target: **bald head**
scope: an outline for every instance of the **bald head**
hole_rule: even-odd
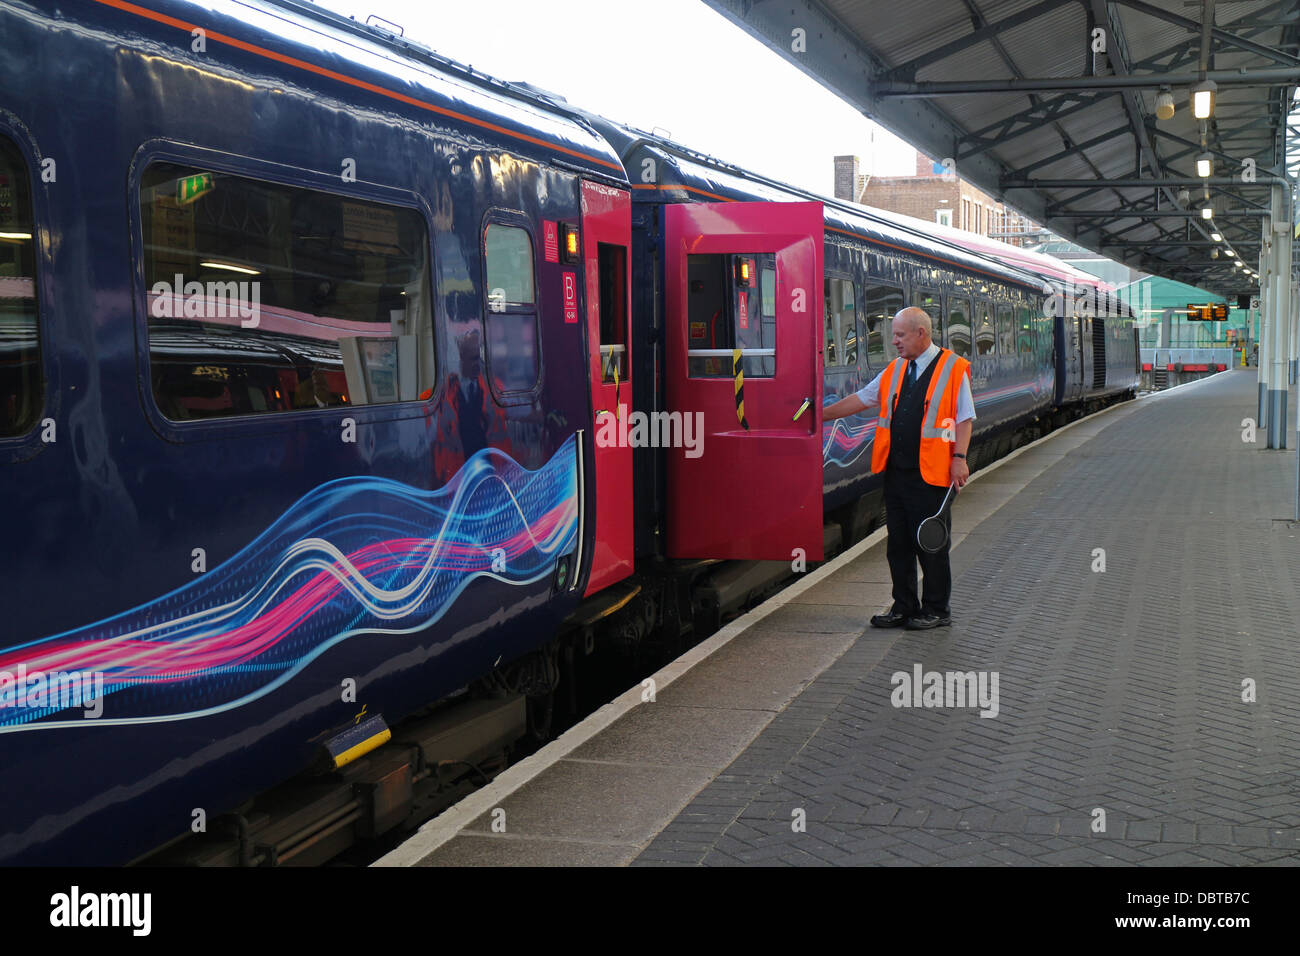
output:
[[[910,360],[918,357],[928,349],[931,344],[932,319],[927,312],[917,307],[909,307],[901,310],[894,316],[892,327],[892,338],[893,344],[900,357]]]

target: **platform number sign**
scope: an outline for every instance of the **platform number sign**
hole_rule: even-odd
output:
[[[576,272],[563,272],[563,285],[564,319],[565,323],[578,323],[578,318],[576,283]]]

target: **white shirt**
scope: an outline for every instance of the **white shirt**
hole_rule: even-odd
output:
[[[968,374],[961,379],[957,400],[957,415],[955,423],[976,419]],[[883,369],[871,382],[855,394],[868,406],[879,405],[879,390]],[[932,343],[930,347],[916,359],[917,380],[941,350],[937,344]],[[906,374],[906,365],[904,365],[904,374]]]

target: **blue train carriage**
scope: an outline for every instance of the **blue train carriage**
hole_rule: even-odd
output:
[[[1053,292],[1045,299],[1045,311],[1052,315],[1058,342],[1054,422],[1055,426],[1092,412],[1116,401],[1134,397],[1141,382],[1139,329],[1131,308],[1099,283],[1074,283],[1057,278],[1050,280]]]
[[[1009,451],[1017,431],[1050,409],[1054,384],[1053,331],[1050,317],[1042,313],[1042,278],[869,214],[867,210],[818,197],[766,179],[658,137],[588,114],[588,119],[616,147],[633,182],[633,240],[638,272],[636,309],[649,347],[641,350],[639,407],[670,407],[685,387],[726,389],[732,378],[731,349],[742,347],[746,410],[756,389],[784,371],[780,358],[766,354],[754,334],[761,318],[739,270],[751,260],[761,279],[769,263],[750,237],[739,234],[717,262],[691,264],[721,278],[704,283],[691,271],[691,301],[674,313],[668,261],[673,245],[683,240],[670,220],[672,206],[692,204],[714,211],[698,214],[701,221],[721,230],[727,204],[822,204],[823,273],[817,289],[824,304],[816,346],[823,405],[831,404],[870,381],[893,357],[891,316],[905,305],[920,305],[933,317],[935,341],[970,359],[977,420],[972,449],[977,464]],[[842,522],[845,540],[855,540],[881,518],[881,478],[870,474],[874,412],[826,423],[820,428],[822,509],[826,517]],[[638,487],[638,552],[649,552],[665,538],[669,557],[779,557],[790,548],[773,545],[760,553],[752,538],[732,537],[730,550],[720,542],[694,542],[683,548],[681,539],[708,517],[692,511],[681,521],[681,502],[672,495],[674,458],[647,455],[637,474],[654,478]],[[672,353],[675,327],[687,324],[686,357]],[[760,510],[746,503],[744,515],[727,515],[734,528],[746,527]],[[775,407],[766,428],[789,428],[789,416],[778,422]],[[654,360],[666,364],[662,385],[656,383]],[[718,477],[731,488],[743,482],[725,474]],[[735,430],[735,420],[718,425]]]
[[[423,50],[294,3],[71,0],[54,8],[0,2],[0,452],[6,621],[0,641],[0,756],[9,784],[0,791],[0,862],[122,863],[298,772],[344,732],[378,716],[389,724],[549,640],[598,569],[611,580],[631,570],[630,510],[595,558],[598,471],[631,466],[621,449],[597,461],[590,376],[620,350],[598,346],[626,339],[629,194],[620,161],[603,140],[540,95],[487,80]]]

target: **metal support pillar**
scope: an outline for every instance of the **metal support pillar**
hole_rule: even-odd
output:
[[[1286,429],[1288,389],[1287,361],[1289,356],[1290,290],[1291,257],[1290,252],[1290,220],[1286,193],[1276,186],[1272,192],[1272,213],[1270,219],[1272,229],[1269,315],[1271,319],[1269,397],[1268,448],[1284,449],[1288,446]]]
[[[1268,419],[1268,395],[1269,373],[1268,357],[1271,326],[1269,319],[1268,303],[1272,261],[1269,243],[1271,228],[1269,220],[1265,219],[1261,227],[1261,243],[1258,269],[1260,277],[1259,289],[1260,293],[1259,325],[1257,363],[1257,427],[1260,432],[1265,431]]]

